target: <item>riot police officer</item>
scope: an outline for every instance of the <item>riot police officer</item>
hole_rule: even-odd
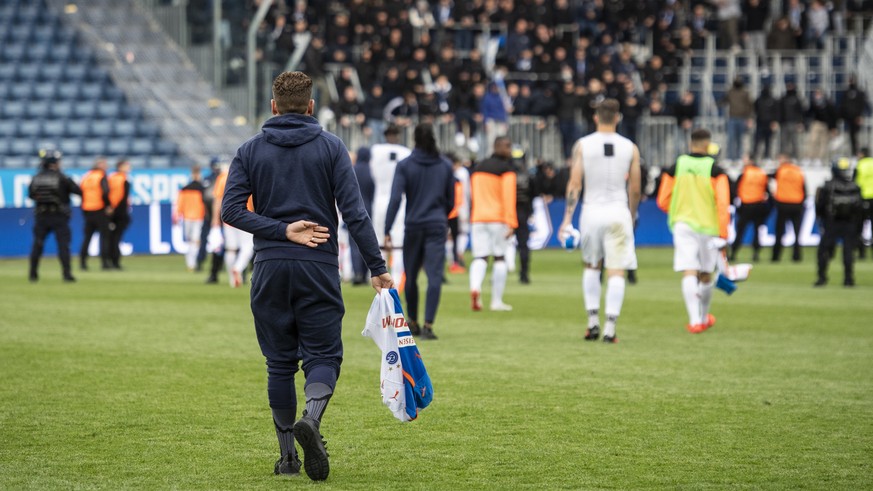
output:
[[[58,256],[62,266],[63,280],[67,282],[74,282],[75,278],[71,275],[70,248],[71,234],[69,223],[71,214],[70,201],[70,194],[82,195],[81,189],[72,179],[60,172],[61,153],[53,150],[41,150],[40,155],[41,159],[40,170],[34,177],[29,187],[29,196],[35,203],[35,223],[33,229],[34,238],[30,258],[29,279],[33,282],[38,281],[38,267],[47,234],[54,232],[58,248]]]
[[[825,183],[816,194],[815,206],[821,229],[821,239],[818,250],[818,278],[814,285],[818,287],[826,285],[828,264],[833,254],[837,241],[843,240],[844,286],[851,287],[855,285],[853,273],[854,253],[858,236],[857,231],[857,224],[861,217],[863,204],[860,188],[852,179],[850,162],[846,159],[840,159],[832,168],[833,178]]]

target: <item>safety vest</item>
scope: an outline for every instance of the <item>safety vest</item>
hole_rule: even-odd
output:
[[[108,178],[109,192],[109,197],[110,205],[114,208],[118,208],[124,198],[125,190],[125,185],[127,181],[127,175],[121,172],[115,172]]]
[[[774,197],[777,202],[788,204],[799,204],[803,202],[805,195],[804,175],[800,168],[793,164],[785,163],[780,165],[775,175],[776,189]]]
[[[868,200],[873,199],[873,158],[867,157],[858,161],[856,171],[856,182],[861,189],[861,194],[863,199]]]
[[[463,193],[463,186],[461,182],[456,180],[454,184],[455,197],[455,201],[454,206],[448,216],[449,219],[453,219],[459,216],[460,209],[463,204],[464,200]]]
[[[737,190],[737,194],[743,204],[751,204],[760,203],[766,200],[767,183],[768,179],[767,175],[760,167],[750,165],[745,167]]]
[[[671,230],[676,222],[683,222],[697,232],[705,235],[718,236],[720,232],[714,189],[712,183],[712,169],[715,162],[713,158],[708,156],[700,157],[688,155],[681,155],[677,160],[675,168],[674,183],[670,204],[668,220]]]
[[[83,211],[98,211],[103,209],[107,206],[104,201],[102,181],[105,177],[105,172],[98,169],[92,169],[83,176],[80,186],[82,191],[82,200],[81,207]]]

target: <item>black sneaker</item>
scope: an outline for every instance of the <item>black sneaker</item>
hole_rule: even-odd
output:
[[[421,337],[424,341],[424,339],[429,340],[434,340],[438,339],[438,338],[430,327],[424,327],[421,332]]]
[[[853,287],[855,286],[855,282],[853,278],[845,278],[843,283],[844,287]]]
[[[597,341],[600,335],[600,330],[599,326],[594,326],[587,328],[585,334],[584,339],[587,341]]]
[[[635,270],[630,270],[627,272],[627,276],[628,282],[632,285],[636,285],[638,280],[637,277],[637,271]]]
[[[417,322],[412,321],[408,321],[407,323],[411,334],[414,336],[420,336],[422,333],[421,327],[417,324]]]
[[[63,281],[68,283],[72,283],[76,282],[76,278],[74,276],[70,275],[67,275],[63,277]]]
[[[529,276],[525,275],[522,275],[520,278],[520,283],[525,285],[529,285],[530,283],[530,281]]]
[[[35,272],[31,272],[29,275],[29,281],[33,283],[38,282],[39,278],[37,273]]]
[[[303,416],[294,425],[293,430],[296,441],[300,444],[304,458],[304,469],[308,477],[312,480],[326,480],[329,473],[329,465],[328,454],[325,447],[325,443],[318,429],[320,423],[308,416]]]
[[[615,344],[619,341],[618,340],[616,336],[607,336],[605,334],[602,340],[605,343]]]
[[[275,464],[274,474],[281,475],[298,476],[300,472],[301,462],[295,454],[293,458],[289,455],[282,456]]]
[[[827,280],[824,278],[819,278],[814,284],[813,286],[816,287],[822,287],[826,285],[827,284]]]

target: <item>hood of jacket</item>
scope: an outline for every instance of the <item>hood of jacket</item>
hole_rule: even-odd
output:
[[[440,164],[444,159],[438,154],[433,154],[425,152],[422,149],[414,148],[410,156],[410,159],[415,161],[418,165],[429,166]]]
[[[320,135],[323,130],[319,123],[314,117],[301,114],[293,114],[289,113],[272,117],[263,125],[262,130],[264,134],[264,139],[268,142],[279,146],[288,147],[296,147],[307,143],[313,140]]]

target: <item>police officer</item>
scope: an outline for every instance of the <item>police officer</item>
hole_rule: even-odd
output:
[[[533,179],[527,167],[524,150],[516,147],[512,153],[512,161],[516,174],[516,209],[519,225],[515,232],[520,263],[520,283],[529,284],[530,249],[528,244],[530,233],[528,222],[533,214],[533,199],[535,195],[533,187]]]
[[[737,181],[737,197],[740,204],[737,210],[737,221],[736,236],[732,246],[730,260],[734,261],[742,245],[746,228],[751,224],[753,225],[753,261],[758,262],[761,247],[759,240],[759,230],[766,220],[769,213],[767,186],[768,182],[768,176],[752,159],[748,154],[744,158],[744,169]]]
[[[41,159],[40,170],[34,177],[29,187],[29,197],[35,201],[35,223],[33,229],[34,238],[30,258],[29,278],[32,283],[38,281],[38,271],[39,261],[42,254],[45,240],[48,234],[54,232],[58,248],[58,256],[62,266],[63,280],[67,282],[76,282],[71,272],[70,249],[71,234],[69,223],[71,214],[70,201],[70,194],[82,195],[81,190],[72,179],[60,172],[61,153],[57,151],[40,150]]]
[[[871,157],[869,149],[865,147],[859,153],[859,158],[855,172],[855,181],[861,189],[862,198],[864,199],[864,211],[862,219],[859,222],[859,230],[865,221],[871,222],[871,228],[873,228],[873,157]],[[865,256],[865,244],[859,239],[859,255],[862,260]]]
[[[857,224],[861,216],[863,202],[860,189],[851,178],[851,166],[848,159],[840,159],[832,168],[833,178],[825,183],[817,192],[815,201],[816,211],[822,231],[818,252],[818,279],[813,286],[819,287],[827,284],[827,269],[838,239],[843,241],[844,286],[851,287],[855,285],[853,273],[854,253],[857,237]]]

